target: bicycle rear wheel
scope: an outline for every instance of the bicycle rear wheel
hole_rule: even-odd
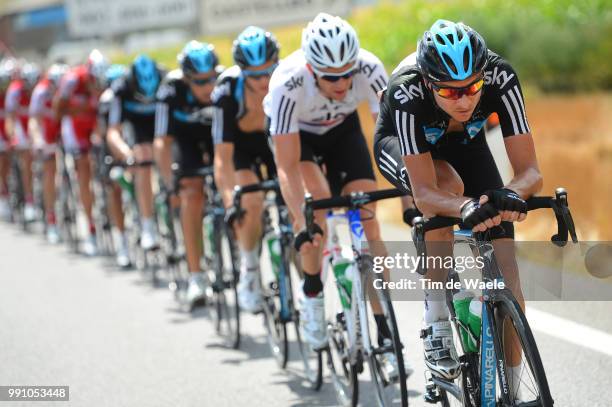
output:
[[[503,361],[503,371],[508,385],[504,387],[501,375],[501,367],[497,366],[499,379],[497,385],[498,405],[511,406],[537,406],[548,407],[553,405],[553,400],[550,391],[545,372],[536,343],[524,313],[510,292],[500,293],[497,301],[492,305],[495,313],[494,331],[497,337],[496,346],[497,360]],[[519,373],[514,381],[509,369],[510,365],[519,368]]]

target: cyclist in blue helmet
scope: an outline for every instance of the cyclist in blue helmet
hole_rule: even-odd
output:
[[[165,184],[170,191],[174,189],[172,146],[176,143],[175,151],[179,154],[174,158],[179,168],[179,196],[181,204],[181,217],[188,268],[191,273],[187,289],[186,298],[192,309],[204,302],[205,281],[200,264],[202,253],[201,241],[202,223],[202,215],[204,206],[203,179],[195,175],[198,169],[212,164],[213,153],[211,129],[214,107],[211,102],[211,94],[221,68],[218,64],[218,59],[212,45],[192,40],[186,45],[178,56],[179,69],[170,72],[164,79],[157,94],[156,133],[155,148],[157,161]]]
[[[107,192],[108,206],[108,218],[113,226],[111,230],[116,263],[121,268],[127,268],[131,264],[128,241],[125,231],[124,216],[122,205],[122,190],[118,183],[111,181],[110,175],[110,171],[116,158],[113,157],[107,141],[109,117],[112,103],[114,99],[114,92],[112,88],[113,83],[123,78],[128,75],[129,71],[127,66],[120,64],[112,64],[105,72],[105,80],[106,88],[102,93],[98,102],[97,117],[97,132],[102,135],[103,139],[101,149],[104,159],[97,163],[102,166],[100,170],[104,175],[104,186]],[[110,157],[111,164],[106,160]]]
[[[374,154],[381,173],[396,187],[412,194],[417,207],[409,212],[405,219],[421,213],[428,217],[438,215],[462,218],[465,226],[475,231],[490,230],[496,258],[507,285],[524,308],[513,242],[514,236],[513,222],[525,220],[527,209],[525,199],[540,191],[542,182],[518,76],[509,63],[487,48],[484,39],[468,25],[439,19],[423,35],[416,52],[405,58],[393,72],[387,88],[381,95],[381,110],[376,127]],[[452,333],[444,290],[426,290],[423,337],[425,346],[425,362],[432,373],[447,379],[454,379],[460,372],[452,339]],[[494,113],[498,115],[505,146],[513,171],[512,179],[503,181],[485,138],[484,128],[488,117]],[[509,380],[514,395],[518,395],[520,379],[520,350],[514,338],[509,338],[505,348],[515,356],[508,368]],[[429,252],[443,257],[452,254],[452,228],[427,232],[426,240],[443,242]],[[439,265],[430,269],[427,275],[432,281],[446,281],[447,270]]]
[[[113,99],[110,104],[107,138],[108,145],[115,158],[120,161],[136,164],[153,160],[154,121],[156,102],[155,96],[164,72],[149,56],[142,54],[134,58],[128,73],[112,82]],[[152,166],[136,166],[133,170],[135,177],[136,193],[141,219],[141,227],[140,246],[145,250],[151,250],[158,247],[157,230],[153,212]]]
[[[106,84],[109,88],[113,82],[117,79],[127,74],[127,70],[128,70],[126,66],[121,64],[113,64],[106,70],[105,74]]]
[[[263,202],[263,196],[259,194],[248,194],[243,197],[242,204],[246,211],[243,217],[232,212],[232,192],[235,185],[243,185],[255,183],[261,179],[264,165],[266,177],[272,177],[276,172],[274,161],[264,130],[265,117],[262,105],[263,99],[267,93],[270,76],[278,64],[279,47],[274,35],[258,27],[248,26],[235,40],[233,46],[233,57],[236,65],[226,70],[220,78],[213,94],[213,102],[218,108],[214,118],[213,135],[215,146],[215,180],[223,195],[225,205],[228,209],[228,219],[236,216],[241,217],[240,222],[235,222],[241,256],[241,274],[238,290],[240,307],[248,311],[255,312],[261,308],[261,290],[259,286],[259,243],[261,239],[261,217]]]

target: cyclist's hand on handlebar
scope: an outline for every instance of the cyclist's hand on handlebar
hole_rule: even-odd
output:
[[[460,211],[463,224],[472,229],[473,232],[483,232],[488,229],[498,226],[501,222],[501,217],[497,209],[488,201],[488,197],[486,195],[482,195],[479,200],[473,199],[463,204]]]
[[[296,250],[302,255],[306,255],[310,253],[313,249],[319,247],[323,235],[323,231],[318,224],[314,223],[313,226],[313,231],[312,236],[305,227],[300,232],[295,235],[294,242],[294,246]]]
[[[244,216],[246,212],[245,210],[241,208],[237,208],[237,207],[233,205],[226,209],[224,221],[231,227],[232,227],[237,220],[239,223]]]
[[[511,221],[509,222],[521,221],[525,219],[527,215],[527,203],[515,192],[506,188],[500,188],[502,189],[490,190],[485,193],[491,203],[500,213],[502,221]]]

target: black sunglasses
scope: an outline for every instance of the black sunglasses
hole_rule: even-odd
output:
[[[324,80],[330,82],[336,82],[340,80],[341,79],[349,79],[356,74],[356,70],[353,69],[343,74],[339,75],[333,75],[327,74],[317,76]]]
[[[203,86],[208,84],[217,80],[217,76],[216,75],[208,78],[198,78],[188,77],[189,81],[195,85],[198,86]]]

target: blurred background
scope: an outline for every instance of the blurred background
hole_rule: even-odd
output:
[[[413,0],[397,1],[341,0],[134,0],[127,2],[120,0],[0,0],[0,53],[9,53],[43,63],[50,63],[60,59],[77,64],[95,46],[110,55],[114,62],[129,63],[135,54],[145,52],[156,58],[168,68],[175,68],[177,53],[186,41],[197,38],[214,43],[224,65],[231,65],[231,43],[236,34],[247,25],[259,25],[274,31],[281,44],[283,57],[299,47],[302,25],[322,10],[347,17],[359,33],[362,46],[380,57],[390,72],[406,55],[414,51],[419,36],[438,18],[464,21],[483,35],[489,48],[506,58],[519,74],[526,99],[527,114],[535,139],[539,162],[544,176],[544,194],[552,194],[556,186],[564,186],[569,192],[570,201],[581,240],[612,240],[612,218],[609,213],[612,196],[612,28],[612,0],[452,0]],[[533,216],[517,228],[519,239],[547,239],[554,227],[552,219]],[[488,137],[505,178],[511,177],[500,136],[494,132]],[[387,221],[399,221],[399,202],[391,202],[389,210],[381,211]],[[372,124],[369,115],[362,115],[366,134],[371,138]]]

